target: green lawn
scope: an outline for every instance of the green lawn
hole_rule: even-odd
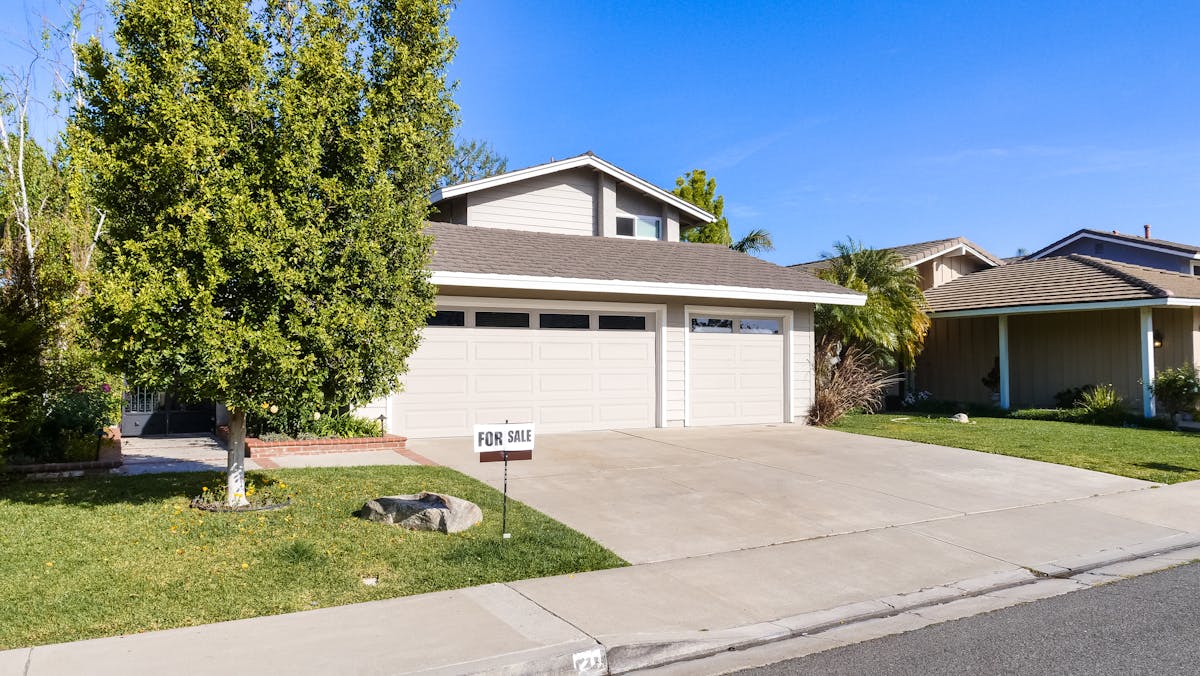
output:
[[[509,501],[509,541],[500,539],[501,493],[445,467],[387,467],[279,470],[251,474],[285,482],[294,495],[292,507],[272,512],[222,514],[199,512],[188,507],[190,497],[224,479],[218,474],[179,474],[0,484],[0,649],[160,629],[317,608],[511,580],[622,566],[625,562],[589,538],[520,503]],[[352,514],[369,498],[423,491],[446,492],[476,502],[486,514],[483,524],[456,535],[408,531],[359,519]],[[362,577],[378,576],[377,586],[363,585]]]
[[[943,417],[884,413],[875,415],[847,415],[832,427],[847,432],[922,442],[1045,461],[1163,483],[1174,483],[1200,479],[1200,435],[1158,430],[1109,427],[1068,423],[980,417],[965,425]]]

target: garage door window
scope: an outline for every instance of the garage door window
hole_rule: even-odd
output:
[[[726,318],[700,317],[693,317],[691,320],[691,332],[696,333],[733,333],[733,320]]]
[[[598,328],[602,330],[633,330],[642,331],[646,329],[646,316],[618,315],[600,315],[598,318]]]
[[[584,314],[565,314],[541,313],[539,316],[539,327],[543,329],[583,329],[585,330],[590,328],[590,315]]]
[[[466,313],[462,311],[440,310],[426,322],[428,326],[452,326],[461,327],[465,326],[465,321]]]
[[[513,328],[530,328],[530,319],[528,313],[508,312],[487,312],[481,311],[475,313],[475,327],[482,327]]]
[[[780,321],[777,319],[742,319],[739,323],[739,333],[746,334],[763,334],[778,335],[780,332]]]

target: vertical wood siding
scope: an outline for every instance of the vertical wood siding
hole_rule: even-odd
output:
[[[595,200],[597,181],[589,170],[581,170],[559,172],[469,194],[467,219],[470,226],[498,228],[565,234],[595,235]]]
[[[937,400],[977,403],[990,403],[990,391],[980,382],[992,368],[998,355],[998,320],[994,317],[933,319],[923,351],[918,357],[915,380],[918,391],[928,391]]]
[[[1155,350],[1155,370],[1178,367],[1187,364],[1195,365],[1194,340],[1194,308],[1156,308],[1153,312],[1153,323],[1155,330],[1163,334],[1163,346]]]
[[[1088,385],[1112,384],[1130,408],[1141,406],[1140,365],[1140,323],[1138,309],[1129,309],[1011,316],[1009,320],[1010,356],[1013,372],[1012,402],[1014,407],[1054,407],[1054,394],[1063,390]]]

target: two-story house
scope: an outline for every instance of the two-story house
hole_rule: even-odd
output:
[[[590,153],[440,189],[431,196],[435,211],[427,230],[435,239],[431,279],[438,286],[437,312],[423,332],[399,391],[360,410],[363,416],[385,416],[389,432],[415,438],[465,435],[478,423],[533,421],[542,432],[722,424],[803,422],[813,399],[813,308],[815,303],[862,305],[866,297],[817,278],[719,246],[681,242],[681,232],[714,219],[711,214]]]

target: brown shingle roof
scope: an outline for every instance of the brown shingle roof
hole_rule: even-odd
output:
[[[1038,256],[1044,253],[1052,251],[1068,241],[1080,235],[1090,235],[1137,244],[1148,245],[1170,250],[1189,255],[1200,253],[1200,246],[1180,243],[1171,241],[1115,232],[1084,228],[1072,233],[1041,249],[1032,253],[1030,257]]]
[[[673,284],[689,284],[834,294],[856,296],[855,292],[819,279],[809,274],[770,263],[719,245],[556,234],[466,226],[443,223],[428,223],[426,231],[435,237],[435,250],[431,266],[434,271],[548,277],[557,277]]]
[[[967,275],[926,292],[926,299],[933,313],[942,312],[1070,303],[1085,303],[1178,297],[1200,299],[1200,277],[1078,255],[1017,262]]]
[[[1005,264],[1003,260],[997,258],[979,246],[964,237],[955,237],[890,247],[886,249],[895,252],[902,260],[905,265],[910,265],[961,245],[968,246],[994,265],[999,266]],[[828,258],[789,266],[814,274],[829,266],[832,259]]]

